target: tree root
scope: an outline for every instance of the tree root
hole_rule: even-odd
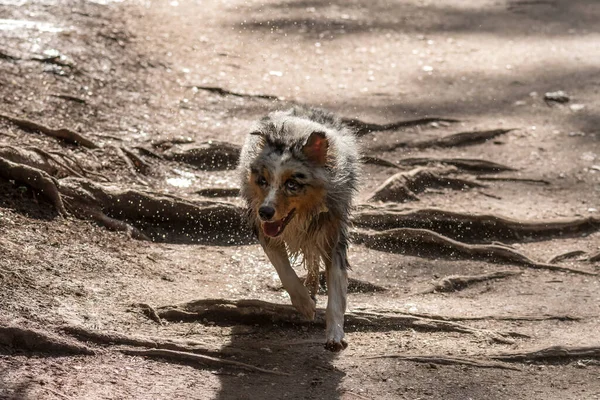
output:
[[[428,313],[399,312],[394,310],[378,310],[375,312],[386,314],[396,314],[409,315],[429,319],[448,321],[526,321],[533,322],[553,320],[558,321],[580,321],[584,318],[577,316],[562,314],[558,315],[554,314],[530,315],[495,315],[473,316],[456,316],[436,315]],[[369,309],[361,309],[361,311],[369,312]]]
[[[401,148],[409,148],[422,149],[434,147],[440,147],[444,148],[449,147],[455,147],[471,145],[483,143],[498,136],[505,134],[514,130],[515,129],[495,129],[497,130],[463,132],[439,138],[419,141],[407,142],[400,142],[390,145],[388,145],[377,148],[377,150],[392,151]]]
[[[459,291],[474,283],[484,282],[490,280],[499,279],[522,274],[520,271],[499,271],[493,273],[478,275],[466,276],[454,275],[443,278],[436,282],[433,287],[424,293],[445,292],[450,292]]]
[[[363,206],[352,217],[353,225],[358,227],[379,230],[398,228],[407,228],[428,229],[461,241],[489,241],[500,240],[507,241],[539,240],[572,235],[580,235],[600,230],[600,219],[593,217],[530,221],[513,219],[492,214],[478,214],[464,213],[435,209],[399,209],[392,207],[383,207]]]
[[[225,142],[212,140],[214,141],[205,142],[196,147],[181,151],[177,151],[171,150],[163,154],[164,159],[185,163],[206,171],[228,170],[235,169],[237,165],[241,150],[239,146]]]
[[[360,161],[365,164],[377,165],[387,167],[398,169],[400,169],[400,166],[384,159],[378,157],[370,156],[365,156],[361,157]]]
[[[517,169],[486,160],[476,159],[450,158],[430,158],[422,157],[420,158],[404,158],[398,161],[398,164],[403,165],[423,165],[434,164],[451,165],[461,170],[465,170],[471,172],[486,173],[497,172],[514,171]]]
[[[521,371],[516,367],[503,363],[470,358],[442,356],[420,355],[403,355],[397,354],[395,355],[385,355],[366,357],[366,359],[394,359],[413,362],[430,364],[451,365],[463,365],[481,368],[492,368]]]
[[[75,178],[66,178],[60,181],[60,192],[68,201],[70,210],[82,218],[97,218],[103,215],[136,228],[132,233],[142,238],[146,236],[156,241],[163,241],[193,243],[210,243],[215,244],[250,243],[252,233],[246,228],[239,208],[231,204],[207,201],[191,203],[174,197],[160,196],[133,190],[122,190],[113,186],[102,186],[89,181]]]
[[[461,121],[455,119],[445,118],[427,117],[429,118],[422,118],[413,120],[401,121],[385,124],[368,123],[357,119],[342,118],[342,122],[348,126],[355,129],[355,133],[359,138],[369,133],[382,131],[395,130],[402,128],[424,125],[441,122],[446,123],[456,123]]]
[[[588,261],[592,262],[596,262],[600,261],[600,252],[597,253],[592,255],[588,258]]]
[[[456,167],[419,167],[406,172],[400,172],[389,178],[376,189],[373,194],[369,197],[368,201],[387,201],[402,202],[414,200],[419,200],[416,194],[424,191],[429,188],[438,187],[462,190],[466,188],[479,187],[485,187],[484,185],[465,179],[450,177],[446,175],[456,171]]]
[[[218,94],[222,96],[231,96],[245,98],[256,98],[270,100],[278,100],[279,98],[278,96],[261,94],[251,94],[235,92],[219,87],[205,86],[201,86],[193,85],[188,87],[192,88],[196,88],[196,89]]]
[[[157,308],[158,315],[164,320],[177,322],[182,321],[192,321],[211,322],[224,325],[236,324],[263,325],[282,324],[299,325],[314,324],[320,326],[325,326],[325,309],[317,309],[315,321],[307,321],[296,310],[292,305],[277,304],[256,300],[242,300],[234,301],[222,299],[203,299],[173,306],[165,306]],[[425,318],[402,314],[398,315],[383,314],[371,312],[352,312],[345,315],[346,330],[387,330],[410,329],[430,331],[459,332],[488,338],[499,343],[515,343],[509,336],[524,336],[510,332],[503,333],[483,330],[452,322]]]
[[[57,355],[92,355],[96,353],[93,350],[79,343],[74,342],[45,331],[21,327],[8,324],[10,325],[0,325],[0,346],[5,346],[13,350],[19,351],[32,352],[49,353]]]
[[[564,253],[559,254],[553,257],[546,262],[549,264],[554,264],[564,260],[587,254],[585,253],[587,252],[580,250],[573,250],[575,251],[571,251]]]
[[[154,308],[148,304],[144,303],[138,303],[140,304],[135,304],[134,306],[140,309],[145,316],[152,320],[160,325],[164,325],[158,314]]]
[[[26,119],[22,119],[4,114],[0,114],[0,118],[7,120],[22,129],[32,131],[38,131],[48,136],[63,140],[66,142],[90,148],[95,148],[99,147],[95,143],[78,133],[66,128],[62,128],[54,129]]]
[[[353,236],[356,242],[361,243],[370,248],[377,250],[391,252],[398,252],[409,255],[414,255],[420,257],[444,257],[466,259],[482,259],[498,263],[511,263],[531,268],[574,273],[593,276],[598,274],[593,272],[537,262],[522,254],[508,247],[496,244],[486,245],[479,244],[471,245],[454,240],[429,230],[408,228],[398,228],[380,232],[355,231]]]
[[[52,177],[42,170],[23,164],[19,164],[12,162],[0,157],[0,176],[8,180],[13,180],[24,183],[39,191],[52,202],[59,214],[64,217],[67,213],[60,194],[57,188],[57,183]]]
[[[222,359],[205,355],[193,353],[172,350],[160,349],[120,349],[120,352],[127,355],[157,358],[173,360],[186,363],[199,364],[215,367],[232,366],[254,372],[259,372],[273,375],[284,376],[290,376],[290,374],[274,370],[265,369],[241,362],[232,360]]]
[[[490,176],[480,177],[482,176],[476,178],[479,180],[490,181],[504,181],[515,182],[532,183],[537,184],[550,185],[551,183],[547,180],[527,178],[512,177]]]
[[[126,156],[130,159],[136,172],[140,172],[144,175],[149,175],[151,171],[152,167],[145,161],[131,150],[126,147],[122,146],[121,149]]]
[[[508,362],[539,362],[543,361],[554,362],[565,362],[584,359],[600,359],[600,346],[570,347],[558,345],[534,351],[526,352],[522,352],[504,353],[496,355],[492,355],[490,358],[497,360]]]
[[[157,338],[150,338],[138,336],[129,336],[114,332],[94,331],[78,326],[65,326],[60,329],[70,335],[99,344],[114,346],[113,345],[140,347],[145,347],[150,349],[134,349],[123,347],[117,348],[118,351],[124,354],[136,356],[143,356],[168,359],[183,362],[189,362],[216,367],[225,367],[232,366],[254,372],[288,376],[287,373],[260,368],[252,365],[237,361],[223,359],[207,354],[219,354],[219,351],[213,351],[203,348],[203,343],[192,341],[180,341]]]
[[[221,197],[238,197],[240,189],[236,188],[207,188],[196,191],[196,194],[206,197],[212,197],[210,198]]]

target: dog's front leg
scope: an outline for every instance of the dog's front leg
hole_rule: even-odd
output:
[[[346,308],[346,301],[348,280],[347,273],[348,262],[345,248],[339,249],[334,249],[330,261],[325,261],[326,267],[326,272],[328,296],[328,301],[326,311],[326,343],[325,348],[331,351],[337,352],[347,348],[347,343],[344,339],[344,315]]]
[[[307,289],[302,283],[291,266],[287,252],[283,244],[268,242],[261,238],[260,242],[264,250],[277,272],[284,288],[289,293],[292,303],[299,312],[309,320],[314,320],[316,309],[315,303],[311,298]]]

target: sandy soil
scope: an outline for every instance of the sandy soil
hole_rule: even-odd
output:
[[[600,176],[600,3],[594,0],[508,1],[504,0],[384,1],[106,1],[0,0],[0,158],[46,170],[60,188],[68,212],[63,217],[32,179],[19,179],[0,170],[0,399],[600,399],[600,262]],[[348,350],[334,355],[323,350],[324,328],[318,324],[223,317],[226,309],[183,321],[160,314],[165,307],[202,299],[256,299],[285,305],[290,301],[260,247],[240,234],[239,225],[225,225],[217,216],[204,225],[181,226],[165,215],[167,200],[202,210],[215,205],[198,193],[199,189],[238,187],[234,170],[193,165],[175,156],[214,140],[240,145],[253,120],[270,111],[296,104],[325,107],[345,117],[378,124],[429,117],[457,119],[456,123],[439,122],[366,134],[361,139],[364,155],[392,161],[396,168],[365,163],[357,214],[371,205],[377,216],[395,210],[439,209],[472,215],[493,214],[526,222],[572,219],[586,222],[577,228],[540,234],[492,234],[495,225],[455,224],[445,230],[422,221],[428,228],[470,245],[500,245],[528,256],[533,265],[463,255],[418,242],[409,248],[359,240],[350,247],[351,277],[360,283],[349,295],[349,311],[363,319],[347,326]],[[368,200],[389,176],[416,168],[407,158],[488,160],[515,169],[511,171],[476,171],[459,166],[448,175],[486,186],[454,189],[416,182],[416,200],[389,205]],[[111,191],[97,208],[129,231],[115,231],[73,206],[79,201],[61,188],[78,187],[77,193],[91,193],[89,182]],[[162,199],[155,220],[144,219],[107,203],[126,190]],[[486,141],[448,147],[414,145],[429,139],[498,129],[510,130]],[[470,284],[455,291],[428,290],[443,277],[487,274],[507,270],[519,274]],[[51,128],[67,128],[86,136],[95,146],[68,143],[26,126],[23,119]],[[554,347],[567,348],[555,358],[501,361],[494,356]],[[130,352],[158,347],[176,349],[221,360],[193,360]],[[68,327],[147,339],[136,345],[114,335],[104,341],[72,334]],[[545,101],[546,92],[566,91],[569,102]],[[147,317],[140,304],[148,304],[161,315],[161,324]],[[356,237],[390,231],[357,225]],[[236,360],[268,371],[258,372],[227,363]],[[577,250],[581,252],[550,264],[552,257]],[[215,200],[239,206],[235,196]],[[150,236],[151,241],[133,239],[137,232]],[[569,268],[576,272],[554,271],[549,266]],[[239,95],[207,90],[217,87]],[[440,168],[429,161],[424,168]]]

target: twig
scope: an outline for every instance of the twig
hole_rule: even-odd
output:
[[[460,242],[426,229],[398,228],[380,232],[374,232],[354,231],[354,237],[356,241],[376,250],[399,252],[406,254],[414,254],[420,257],[436,257],[443,256],[473,259],[480,258],[495,262],[507,262],[525,266],[535,269],[542,269],[574,273],[593,276],[598,275],[593,272],[537,262],[522,254],[505,246],[476,244],[472,245]]]
[[[588,261],[593,262],[595,262],[600,261],[600,252],[597,253],[593,255],[588,258]]]
[[[199,363],[204,365],[221,367],[226,366],[233,366],[254,372],[258,372],[280,376],[291,376],[288,373],[272,370],[265,369],[241,362],[232,360],[221,359],[205,355],[179,351],[162,349],[146,349],[142,350],[134,349],[121,349],[118,351],[128,355],[170,359],[182,362],[186,362]]]
[[[459,120],[447,118],[428,117],[412,120],[400,121],[387,124],[383,124],[369,123],[356,119],[342,118],[342,122],[347,125],[356,129],[356,135],[360,137],[372,132],[377,132],[381,131],[394,130],[401,128],[425,125],[432,123],[444,122],[447,123],[453,123],[460,122]]]
[[[261,94],[250,94],[235,92],[219,87],[205,86],[192,85],[187,87],[191,88],[195,88],[199,90],[202,90],[218,94],[222,96],[226,96],[228,95],[237,97],[248,98],[256,98],[270,100],[278,100],[279,98],[278,96]]]
[[[559,254],[553,257],[547,261],[548,264],[552,264],[571,258],[579,256],[586,254],[586,252],[581,250],[573,250],[575,251],[571,251],[564,253]]]
[[[365,358],[367,359],[384,359],[389,358],[415,362],[420,363],[426,363],[446,365],[464,365],[481,368],[494,368],[520,371],[519,368],[499,362],[488,361],[468,358],[463,358],[444,356],[416,355],[381,355],[379,356],[373,356]]]
[[[0,118],[5,119],[23,129],[33,131],[38,131],[48,136],[64,140],[64,141],[90,148],[95,148],[99,147],[95,143],[78,133],[66,128],[62,128],[54,129],[40,124],[30,120],[18,118],[4,114],[0,114]]]
[[[534,183],[546,185],[552,184],[548,181],[540,179],[523,178],[513,177],[488,176],[479,176],[475,179],[479,180],[488,181],[511,181],[515,182]]]
[[[81,104],[87,104],[87,102],[86,100],[75,96],[63,94],[50,94],[50,96],[66,100],[74,102]]]

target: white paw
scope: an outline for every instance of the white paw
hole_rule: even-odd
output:
[[[348,344],[347,343],[344,339],[342,339],[338,341],[332,339],[327,341],[325,345],[325,349],[326,349],[333,352],[339,352],[347,348]]]

